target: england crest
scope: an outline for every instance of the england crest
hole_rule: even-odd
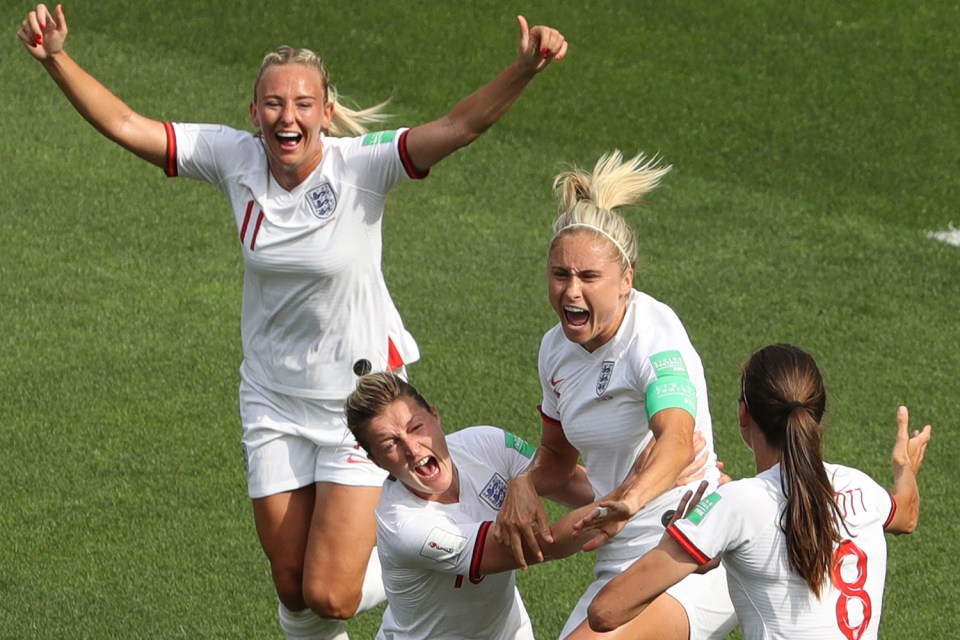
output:
[[[478,496],[493,509],[499,511],[504,501],[507,490],[507,484],[504,478],[495,472]]]
[[[337,204],[337,197],[332,187],[328,183],[324,183],[307,193],[306,198],[313,214],[321,220],[327,220],[331,219],[336,208]]]
[[[604,361],[601,366],[601,370],[596,387],[596,392],[598,396],[602,396],[606,390],[612,377],[613,370],[615,365],[615,361]]]

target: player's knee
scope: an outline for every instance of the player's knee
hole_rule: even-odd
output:
[[[361,588],[354,589],[350,586],[313,583],[315,584],[304,583],[303,588],[303,597],[308,607],[322,618],[345,620],[355,616],[361,600]]]
[[[274,583],[278,598],[283,605],[292,611],[302,610],[308,606],[303,594],[303,587],[302,572],[297,570],[278,571],[276,569],[273,574]]]

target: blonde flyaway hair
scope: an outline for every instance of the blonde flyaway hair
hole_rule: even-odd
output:
[[[587,230],[608,240],[618,251],[624,272],[636,267],[638,252],[636,236],[633,230],[616,209],[622,207],[641,204],[644,196],[656,186],[662,177],[671,170],[672,165],[658,166],[658,157],[647,158],[641,153],[625,162],[619,150],[615,150],[599,158],[591,174],[574,166],[571,170],[561,173],[554,178],[553,187],[558,199],[560,215],[554,220],[551,250],[560,237],[578,231]]]

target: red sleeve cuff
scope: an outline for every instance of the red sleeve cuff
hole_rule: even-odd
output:
[[[168,177],[177,177],[178,173],[177,164],[177,155],[176,138],[174,129],[172,123],[168,122],[163,122],[166,133],[166,155],[164,171]]]
[[[891,495],[891,507],[890,512],[888,516],[883,525],[883,529],[886,530],[895,517],[897,510],[897,504],[895,499],[893,495]]]
[[[407,149],[406,140],[410,130],[408,129],[401,133],[398,145],[401,161],[406,172],[411,179],[421,179],[426,178],[429,174],[429,170],[421,171],[415,167]]]
[[[485,542],[489,529],[492,524],[490,521],[483,521],[480,525],[471,561],[469,576],[470,583],[476,584],[482,581],[484,577],[480,570]]]
[[[563,427],[560,421],[556,419],[551,417],[544,413],[541,404],[537,407],[542,419],[544,423],[561,428]]]
[[[666,530],[673,540],[679,544],[694,560],[699,565],[704,565],[711,561],[711,558],[698,549],[675,525],[670,525]]]

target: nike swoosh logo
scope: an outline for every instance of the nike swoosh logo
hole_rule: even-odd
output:
[[[353,464],[369,464],[372,462],[367,459],[362,457],[349,454],[347,457],[347,462]]]
[[[555,387],[564,381],[564,379],[559,379],[551,378],[550,382],[551,386]]]

